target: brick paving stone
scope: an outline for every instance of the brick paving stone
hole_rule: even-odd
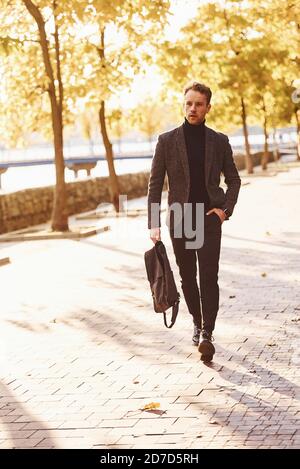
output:
[[[13,444],[13,448],[18,449],[32,449],[36,447],[37,445],[41,443],[42,439],[40,438],[25,438],[23,439],[16,439]]]

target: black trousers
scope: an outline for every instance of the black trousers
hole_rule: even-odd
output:
[[[211,333],[214,329],[219,306],[219,296],[218,275],[221,240],[221,220],[217,214],[213,213],[210,215],[204,215],[204,245],[199,249],[187,249],[184,243],[188,240],[184,237],[176,238],[171,230],[170,235],[179,272],[181,279],[181,285],[184,296],[189,312],[193,317],[194,324]],[[199,276],[199,289],[197,279],[197,260],[198,258]]]

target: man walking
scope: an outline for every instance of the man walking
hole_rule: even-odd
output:
[[[194,329],[192,343],[198,347],[202,361],[212,361],[215,350],[211,340],[219,307],[219,295],[218,276],[222,223],[232,215],[237,200],[241,182],[232,155],[232,150],[227,136],[211,129],[205,125],[205,117],[211,107],[210,103],[212,92],[206,85],[195,82],[184,89],[184,106],[185,120],[181,126],[159,136],[152,163],[148,189],[148,227],[150,231],[150,237],[155,244],[160,238],[160,211],[154,208],[160,208],[163,185],[166,173],[168,184],[169,230],[177,265],[178,265],[182,289],[189,312],[193,316]],[[193,229],[199,230],[200,223],[204,233],[204,241],[202,247],[189,247],[187,243],[186,229],[182,235],[178,235],[178,213],[171,207],[182,208],[180,219],[181,226],[185,224],[187,206],[191,209]],[[225,175],[226,193],[219,187],[221,173]],[[197,209],[201,203],[204,208],[204,216],[199,222]],[[199,287],[197,281],[197,258],[199,270]]]

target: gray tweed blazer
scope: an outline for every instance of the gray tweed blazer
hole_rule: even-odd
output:
[[[152,162],[148,186],[148,229],[157,227],[151,208],[152,202],[160,205],[165,176],[167,174],[168,192],[168,206],[176,202],[184,208],[183,204],[188,202],[190,187],[189,164],[184,134],[183,125],[159,136]],[[227,136],[210,128],[205,125],[205,182],[210,201],[211,208],[227,208],[231,216],[238,197],[241,181],[233,159],[231,147]],[[220,178],[222,172],[225,177],[225,181],[227,188],[226,193],[220,186]],[[161,226],[160,215],[158,226]]]

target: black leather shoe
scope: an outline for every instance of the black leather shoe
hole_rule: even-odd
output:
[[[214,353],[215,353],[215,348],[213,344],[212,343],[213,338],[211,333],[204,330],[203,330],[200,337],[199,341],[199,345],[198,349],[201,354],[201,355],[200,359],[205,362],[209,362],[212,361]]]
[[[200,335],[201,331],[201,327],[200,329],[197,325],[194,324],[194,331],[192,339],[192,343],[196,346],[200,345],[199,344]]]

